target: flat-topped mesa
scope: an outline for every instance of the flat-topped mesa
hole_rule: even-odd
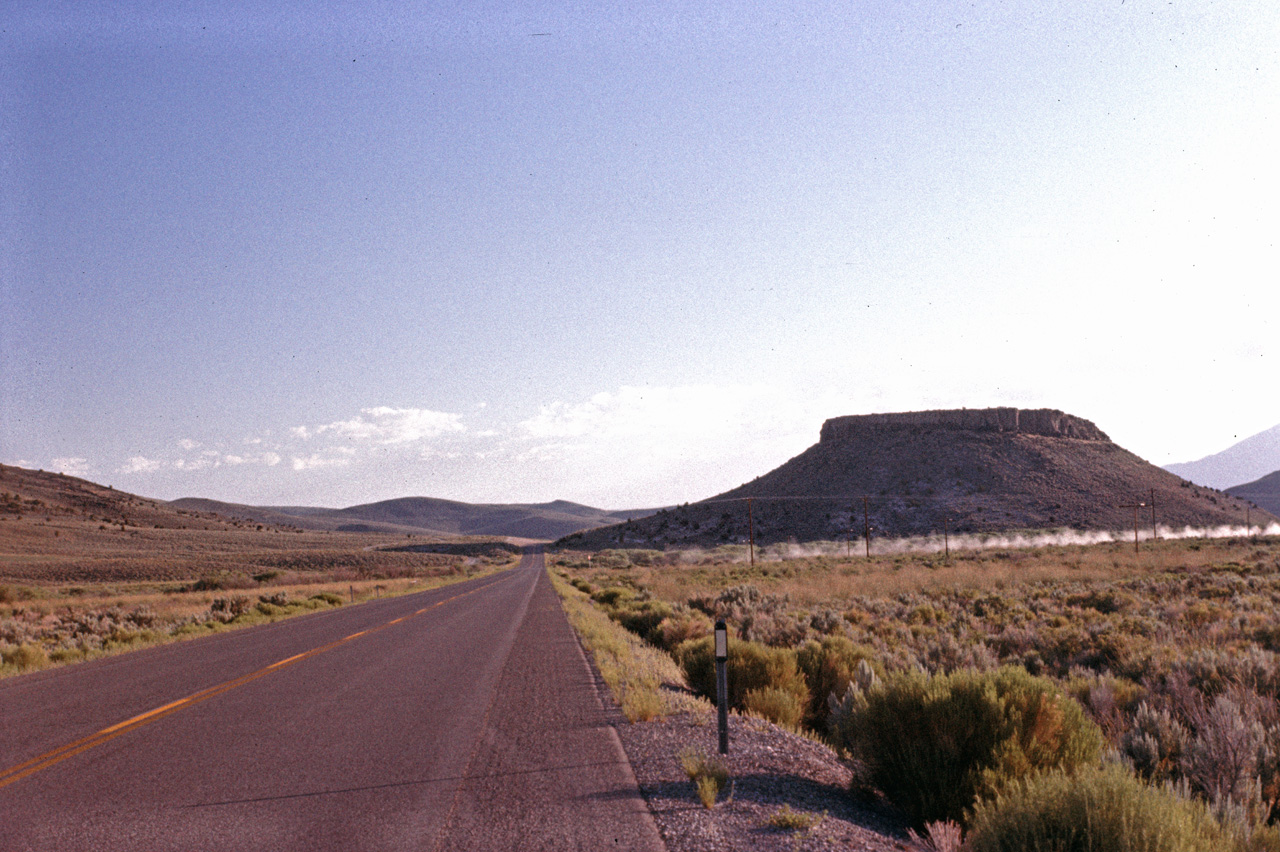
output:
[[[829,419],[822,425],[820,443],[843,441],[890,429],[939,430],[1018,433],[1092,441],[1110,442],[1110,438],[1090,421],[1052,409],[1019,410],[1015,408],[999,408],[946,410],[845,416]]]

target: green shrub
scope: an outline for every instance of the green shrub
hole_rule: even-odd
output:
[[[969,852],[1022,852],[1026,850],[1086,850],[1102,852],[1222,852],[1235,846],[1201,805],[1181,798],[1169,789],[1149,787],[1120,766],[1113,765],[1103,770],[1074,775],[1057,772],[1044,774],[1015,785],[996,798],[975,805],[966,847]]]
[[[662,622],[651,638],[653,643],[670,652],[685,641],[711,635],[713,631],[713,623],[704,613],[692,610],[678,611]]]
[[[3,664],[13,666],[20,670],[36,669],[43,668],[49,664],[49,658],[47,652],[37,644],[24,643],[3,651],[0,655],[0,660]]]
[[[635,594],[632,590],[624,587],[612,586],[596,592],[592,595],[592,599],[603,606],[610,607],[617,607],[633,599]]]
[[[844,636],[826,636],[820,641],[809,641],[797,651],[797,664],[804,675],[810,691],[810,699],[805,709],[804,722],[816,730],[824,729],[828,713],[828,697],[834,694],[838,698],[844,696],[849,686],[853,682],[858,663],[864,660],[871,662],[874,658],[874,650],[868,647],[856,645]]]
[[[746,697],[749,692],[773,688],[789,693],[802,711],[809,701],[809,691],[804,678],[797,665],[795,652],[787,649],[769,647],[759,643],[743,641],[730,641],[727,660],[728,700],[729,708],[741,711],[746,709]],[[691,688],[697,693],[714,702],[716,698],[714,643],[712,636],[688,641],[676,647],[675,656],[685,673]]]
[[[81,648],[72,648],[65,647],[55,649],[50,655],[50,659],[56,663],[74,662],[85,658],[86,654],[85,650]]]
[[[323,602],[331,606],[341,606],[343,603],[343,599],[340,595],[330,592],[321,592],[311,596],[310,600]]]
[[[216,575],[208,576],[199,579],[188,587],[188,591],[205,591],[234,590],[251,588],[257,585],[254,580],[246,575],[237,573],[221,573]]]
[[[636,603],[630,603],[615,610],[611,617],[629,631],[654,644],[659,644],[655,641],[658,626],[673,613],[672,607],[665,602],[653,600]]]
[[[994,672],[961,671],[932,676],[917,672],[899,674],[864,691],[851,690],[835,719],[832,736],[866,766],[865,780],[885,794],[919,828],[932,821],[963,820],[966,811],[978,801],[1037,771],[1056,769],[1071,770],[1097,761],[1103,745],[1102,734],[1077,703],[1061,693],[1051,681],[1031,676],[1022,668],[1006,667]]]
[[[794,729],[799,727],[805,714],[806,706],[795,693],[776,687],[766,687],[749,691],[745,694],[743,709],[747,712],[757,715],[783,726]]]
[[[793,810],[789,804],[785,804],[768,817],[767,823],[770,827],[781,830],[798,832],[807,830],[822,822],[824,816],[805,812]]]
[[[715,663],[714,656],[714,639],[710,635],[697,639],[689,640],[679,644],[672,653],[677,663],[684,672],[690,687],[694,692],[714,702],[716,697]],[[731,650],[737,642],[730,641]]]
[[[141,641],[145,642],[154,639],[154,633],[147,631],[138,632],[116,628],[103,641],[103,647],[109,649],[129,646]]]
[[[631,567],[632,561],[629,551],[617,549],[607,549],[596,553],[591,563],[597,567],[612,569],[622,569]]]

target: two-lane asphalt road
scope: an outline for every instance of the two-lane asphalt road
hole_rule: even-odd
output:
[[[439,589],[2,681],[0,691],[0,850],[408,850],[663,849],[661,842],[596,693],[594,681],[545,573],[541,554],[530,554],[512,571]]]

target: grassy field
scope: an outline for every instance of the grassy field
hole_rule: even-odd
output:
[[[0,676],[220,631],[384,596],[423,590],[514,565],[517,556],[497,543],[463,542],[457,553],[426,553],[383,549],[431,542],[421,537],[388,542],[386,535],[295,531],[226,522],[214,517],[183,513],[189,524],[166,527],[133,527],[70,513],[18,516],[14,512],[0,522]]]
[[[1109,747],[1143,779],[1183,785],[1225,821],[1274,824],[1280,815],[1280,541],[1272,537],[1144,541],[1136,553],[1132,542],[1022,549],[965,550],[949,554],[843,555],[838,547],[782,547],[751,558],[741,546],[696,552],[625,551],[565,552],[553,556],[553,568],[613,619],[683,663],[696,688],[699,645],[715,618],[726,618],[736,641],[760,663],[755,709],[802,723],[822,735],[827,723],[827,695],[844,696],[862,660],[880,677],[920,671],[933,675],[1013,665],[1050,679],[1080,704],[1101,729]]]

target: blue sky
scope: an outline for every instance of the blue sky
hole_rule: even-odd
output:
[[[968,406],[1056,407],[1093,420],[1121,444],[1158,464],[1199,458],[1280,422],[1275,386],[1280,290],[1280,7],[1268,2],[630,4],[626,9],[547,4],[31,3],[9,1],[0,34],[0,461],[69,472],[154,497],[205,496],[250,503],[339,505],[416,494],[480,502],[570,499],[616,509],[697,500],[762,474],[815,442],[823,419],[848,414]]]

